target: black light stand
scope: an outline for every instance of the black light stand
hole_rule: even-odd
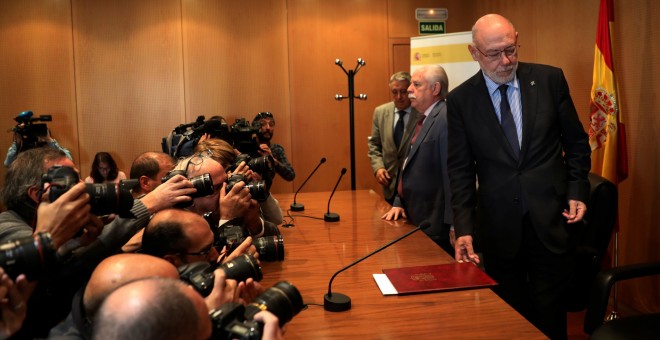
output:
[[[351,173],[351,190],[356,190],[356,180],[355,157],[355,147],[354,124],[354,99],[366,100],[368,95],[364,94],[354,95],[354,77],[361,67],[365,66],[366,62],[362,58],[358,58],[356,67],[352,70],[346,70],[343,66],[343,62],[339,59],[335,59],[335,64],[343,70],[348,77],[348,95],[344,96],[339,94],[335,94],[335,99],[338,101],[348,98],[349,100],[350,137]]]

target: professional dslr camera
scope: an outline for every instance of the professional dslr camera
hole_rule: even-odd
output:
[[[14,279],[20,274],[25,274],[28,280],[35,280],[44,277],[47,271],[53,270],[57,262],[57,258],[55,250],[52,246],[51,234],[47,233],[38,233],[38,234],[5,243],[0,245],[0,267],[2,267],[10,278]]]
[[[259,156],[253,157],[247,154],[243,153],[236,156],[234,163],[229,167],[228,171],[233,171],[239,166],[241,162],[245,162],[248,167],[253,171],[260,175],[264,178],[272,176],[274,169],[274,161],[272,156]]]
[[[280,281],[260,295],[246,307],[240,304],[234,303],[223,304],[221,307],[210,312],[213,328],[212,339],[261,339],[263,332],[263,324],[253,319],[258,312],[265,310],[270,312],[278,317],[280,328],[288,322],[303,309],[304,305],[301,295],[297,288],[290,283],[285,281]]]
[[[266,186],[265,181],[256,181],[248,182],[246,176],[242,174],[231,174],[227,179],[226,192],[228,192],[232,189],[234,185],[242,181],[246,183],[244,188],[248,188],[250,192],[252,198],[260,202],[262,202],[266,200],[270,194]]]
[[[232,252],[249,236],[249,232],[244,226],[237,224],[227,223],[219,227],[215,227],[213,223],[209,222],[214,235],[214,246],[218,249],[225,247],[228,255]],[[253,244],[256,248],[259,254],[259,260],[269,262],[284,260],[284,247],[283,238],[280,234],[273,236],[266,236],[257,238],[253,240]]]
[[[114,213],[122,217],[132,217],[131,209],[133,205],[134,200],[130,190],[139,182],[136,179],[120,180],[119,183],[93,184],[86,183],[86,191],[90,197],[91,213],[100,216]],[[66,166],[62,166],[57,165],[49,168],[46,174],[42,176],[41,185],[42,189],[46,183],[50,183],[50,189],[49,200],[53,202],[73,186],[80,182],[78,174],[73,168]]]
[[[180,125],[174,128],[170,134],[162,139],[162,148],[164,152],[175,158],[186,157],[192,155],[194,148],[204,134],[208,134],[213,138],[218,138],[229,141],[231,139],[229,126],[224,122],[219,119],[213,119],[205,120],[205,116],[199,115],[195,122]]]
[[[47,122],[52,121],[52,115],[41,115],[38,117],[33,117],[33,111],[23,111],[19,115],[13,119],[18,123],[12,130],[15,133],[20,136],[20,143],[18,152],[24,151],[36,147],[41,146],[42,143],[39,142],[39,137],[44,137],[48,135],[48,128],[46,124],[33,124],[33,122]]]
[[[188,179],[193,185],[193,187],[198,191],[187,196],[194,198],[202,197],[210,195],[214,193],[213,183],[210,174],[206,173],[201,175],[188,178]],[[186,172],[183,170],[171,170],[161,179],[163,183],[167,181],[173,177],[177,175],[181,175],[186,177]],[[178,208],[183,208],[192,205],[192,199],[191,201],[179,203],[174,206]]]
[[[214,272],[218,267],[217,264],[205,261],[201,261],[183,265],[178,268],[181,280],[189,284],[205,298],[213,291],[215,277]],[[258,262],[254,257],[248,254],[244,254],[234,259],[219,266],[224,270],[227,279],[233,279],[237,281],[246,281],[249,277],[258,282],[263,278],[263,274]]]

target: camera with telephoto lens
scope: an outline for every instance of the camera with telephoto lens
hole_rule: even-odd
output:
[[[135,179],[122,180],[117,183],[106,183],[102,184],[94,183],[86,183],[86,191],[90,197],[91,213],[98,216],[112,214],[116,214],[122,217],[132,217],[131,209],[133,206],[134,200],[130,190],[139,182]],[[53,202],[72,187],[80,182],[78,174],[73,168],[66,166],[62,166],[57,165],[49,168],[46,174],[42,176],[41,185],[42,189],[46,183],[50,183],[50,188],[49,201]]]
[[[45,277],[47,272],[55,269],[57,261],[56,252],[52,245],[51,235],[48,233],[38,233],[38,234],[5,243],[0,245],[0,265],[10,278],[14,279],[21,274],[25,274],[27,279],[31,281]]]
[[[192,199],[206,196],[214,194],[213,182],[211,178],[209,172],[201,175],[188,178],[188,179],[193,185],[193,186],[197,191],[188,195]],[[183,170],[170,170],[162,179],[163,183],[167,181],[173,177],[177,175],[181,175],[186,177],[187,173]],[[190,201],[183,202],[175,204],[175,207],[182,208],[192,205],[192,200]]]
[[[232,252],[249,236],[249,231],[242,225],[230,223],[226,223],[219,227],[215,227],[211,224],[211,228],[214,234],[214,246],[219,249],[225,248],[228,255]],[[267,262],[284,261],[284,248],[283,237],[280,235],[266,236],[253,239],[253,244],[256,248],[259,254],[259,260]]]
[[[270,194],[266,186],[265,180],[248,182],[246,176],[242,174],[231,174],[227,179],[226,192],[228,193],[233,187],[236,183],[243,181],[245,184],[245,188],[248,188],[252,198],[260,202],[262,202],[266,200]]]
[[[189,284],[204,297],[208,296],[213,291],[215,277],[214,272],[218,267],[216,264],[206,261],[201,261],[183,265],[178,268],[180,279]],[[258,282],[264,277],[260,266],[256,259],[251,255],[244,254],[236,258],[219,266],[225,273],[226,279],[233,279],[239,282],[246,281],[249,277]]]
[[[41,115],[38,117],[33,117],[33,111],[23,111],[19,115],[13,119],[18,123],[12,130],[15,133],[21,137],[18,152],[45,145],[45,143],[39,141],[39,137],[44,137],[48,135],[48,128],[46,124],[34,124],[34,122],[48,122],[52,121],[52,115]]]
[[[280,327],[288,322],[303,309],[304,305],[301,295],[297,288],[290,283],[285,281],[280,281],[260,295],[246,307],[237,303],[231,303],[223,304],[221,307],[210,312],[213,328],[212,339],[261,339],[263,332],[263,325],[261,322],[254,320],[254,316],[261,311],[269,311],[278,318]]]
[[[239,166],[241,162],[245,162],[248,167],[253,171],[257,173],[263,177],[261,178],[271,177],[274,172],[274,161],[272,156],[263,156],[251,157],[250,155],[242,153],[236,156],[234,163],[228,168],[228,171],[233,171]]]

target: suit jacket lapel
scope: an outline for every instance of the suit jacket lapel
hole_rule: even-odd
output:
[[[519,85],[521,94],[522,120],[523,123],[520,159],[523,160],[526,153],[533,134],[532,132],[536,117],[536,110],[534,109],[537,105],[538,99],[538,94],[535,86],[536,81],[531,73],[531,69],[526,63],[519,63],[518,70]]]
[[[437,103],[429,115],[425,120],[414,144],[412,145],[407,157],[407,164],[411,161],[419,148],[421,144],[425,139],[428,133],[434,124],[439,113],[440,109],[442,105],[446,105],[444,101],[440,101],[442,102]],[[420,116],[424,113],[420,113]]]

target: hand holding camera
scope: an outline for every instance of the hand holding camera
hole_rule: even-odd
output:
[[[165,177],[162,184],[156,187],[154,190],[143,197],[142,201],[152,214],[160,210],[183,204],[188,205],[192,203],[192,197],[197,191],[194,184],[183,175],[177,174]]]
[[[92,221],[90,212],[91,208],[89,204],[90,196],[86,191],[86,184],[81,182],[72,186],[70,190],[61,195],[56,201],[49,201],[50,192],[53,188],[49,188],[44,195],[37,211],[37,224],[35,232],[47,232],[51,234],[53,247],[56,249],[69,240],[75,235],[84,227],[89,224],[91,225],[90,230],[98,235],[100,231],[94,230],[93,227],[97,226],[96,221]]]
[[[232,220],[244,216],[246,212],[250,207],[251,196],[249,190],[245,190],[245,182],[239,181],[240,182],[234,183],[230,186],[228,183],[224,184],[220,192],[219,198],[220,214],[220,219],[227,220]]]

